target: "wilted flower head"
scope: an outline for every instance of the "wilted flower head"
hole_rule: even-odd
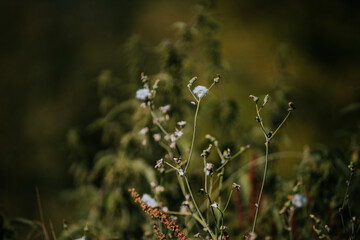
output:
[[[207,95],[208,91],[208,89],[204,86],[199,85],[197,86],[193,89],[193,93],[199,98],[203,98],[202,97]]]
[[[157,203],[155,199],[154,199],[148,194],[143,194],[142,198],[140,199],[149,206],[153,208],[156,207],[157,207]]]
[[[306,197],[302,196],[304,195],[299,194],[295,194],[291,200],[292,204],[299,208],[305,205],[307,201]]]
[[[141,100],[146,100],[149,96],[150,98],[151,94],[148,88],[145,88],[137,90],[136,94],[136,98],[140,99]]]

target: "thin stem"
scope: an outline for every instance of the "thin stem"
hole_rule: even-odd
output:
[[[233,188],[230,193],[226,204],[223,210],[223,212],[225,212],[229,204],[233,191]]]
[[[263,190],[265,183],[267,173],[268,163],[268,151],[269,145],[268,147],[268,142],[265,143],[266,150],[265,161],[265,165],[263,179],[261,188],[258,200],[256,207],[256,211],[255,215],[252,229],[252,233],[254,234],[257,220],[259,210],[262,196]]]
[[[274,132],[272,135],[272,136],[267,139],[268,142],[275,136],[278,131],[286,121],[290,115],[292,111],[288,111],[288,112],[286,116],[279,126],[278,127]]]
[[[224,226],[223,224],[224,218],[224,214],[222,210],[221,212],[221,209],[219,207],[217,208],[221,214],[221,225],[219,229],[221,233],[221,235],[220,239],[223,239],[223,229],[220,228]]]
[[[188,89],[191,94],[196,101],[198,104],[200,100],[200,99],[197,98],[192,91],[190,87],[188,87]]]
[[[215,224],[215,231],[216,239],[218,239],[218,234],[217,227],[218,225],[217,220],[213,207],[210,207],[214,218]],[[210,196],[211,195],[207,194],[208,199],[210,204],[212,205],[212,201]]]
[[[165,161],[163,162],[175,170],[177,171],[180,170],[171,164]]]
[[[195,142],[196,128],[197,118],[199,110],[200,103],[201,99],[199,99],[199,102],[198,100],[197,104],[194,120],[193,132],[193,136],[190,150],[189,156],[187,161],[186,164],[184,171],[186,174],[187,170],[187,169],[190,163],[193,151],[194,143]]]
[[[256,110],[258,119],[259,117],[259,122],[263,131],[265,138],[267,138],[267,133],[264,127],[262,119],[260,115],[260,112],[262,108],[260,108],[260,111],[257,104],[256,105]]]
[[[166,214],[173,215],[182,215],[189,216],[193,214],[190,212],[183,212],[171,211],[167,211]]]
[[[158,119],[153,110],[150,110],[152,116],[155,123],[155,125],[157,125],[160,130],[166,135],[170,134],[164,129],[164,128],[158,121]]]
[[[201,225],[205,225],[206,227],[206,229],[211,236],[213,240],[216,240],[216,238],[212,232],[209,227],[206,223],[203,216],[193,195],[191,186],[188,180],[186,173],[185,172],[184,176],[186,184],[188,188],[189,193],[196,209],[199,216],[200,216],[201,220],[204,223]]]
[[[343,216],[343,212],[345,205],[348,200],[348,195],[350,184],[352,179],[353,173],[351,170],[350,173],[349,179],[346,184],[347,184],[346,190],[343,201],[342,205],[340,209],[340,214],[343,227],[344,230],[346,235],[348,235],[349,239],[351,239],[350,234],[349,234],[345,225]],[[351,213],[349,208],[350,216],[351,218]]]
[[[41,228],[42,226],[43,233],[45,240],[50,240],[48,233],[45,226],[44,217],[42,207],[40,195],[38,187],[36,185],[36,194],[37,200],[39,211],[41,222]]]

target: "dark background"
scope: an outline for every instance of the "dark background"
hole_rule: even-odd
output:
[[[59,192],[73,186],[72,177],[68,170],[71,163],[66,142],[67,131],[71,128],[91,122],[98,113],[96,79],[103,69],[110,69],[125,85],[134,82],[128,75],[123,52],[124,42],[134,34],[138,34],[151,44],[157,45],[163,38],[170,38],[174,36],[173,22],[189,20],[193,12],[194,1],[69,1],[65,0],[33,1],[14,0],[0,2],[0,92],[0,155],[0,209],[6,212],[10,217],[19,216],[30,218],[37,218],[35,186],[39,187],[45,211],[56,221],[61,221],[62,217],[76,218],[72,208],[60,199]],[[220,93],[237,102],[240,107],[240,113],[245,125],[253,124],[253,106],[248,99],[249,94],[265,94],[279,84],[287,87],[297,107],[297,111],[286,130],[290,140],[279,148],[300,152],[305,145],[313,146],[324,145],[341,147],[350,143],[348,132],[358,131],[360,80],[359,58],[360,50],[360,19],[358,2],[342,1],[278,1],[269,3],[265,1],[234,1],[219,1],[214,11],[220,26],[218,36],[221,41],[222,57],[229,67],[228,79],[223,79]],[[294,159],[281,164],[279,171],[286,177],[291,178]]]

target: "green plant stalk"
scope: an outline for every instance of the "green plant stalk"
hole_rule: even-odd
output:
[[[221,226],[225,226],[223,224],[224,219],[224,215],[223,211],[220,210],[220,208],[217,208],[221,214]],[[219,228],[219,229],[221,233],[220,239],[223,239],[223,230]]]
[[[252,232],[253,234],[255,233],[255,229],[258,215],[259,210],[262,196],[263,190],[264,187],[267,174],[268,164],[268,152],[269,144],[267,140],[265,143],[266,148],[265,161],[265,163],[264,172],[262,184],[258,200],[257,204],[256,209],[254,220],[252,228]]]
[[[215,212],[214,213],[213,207],[210,207],[214,218],[215,224],[215,231],[216,239],[218,239],[218,233],[217,229],[218,223]],[[209,194],[207,194],[208,199],[210,204],[212,204],[212,202],[211,198]]]
[[[186,174],[187,170],[187,169],[190,163],[193,151],[194,144],[195,140],[196,132],[196,128],[197,118],[199,110],[200,103],[201,99],[199,99],[197,103],[197,105],[194,119],[193,134],[191,146],[188,159],[186,163],[186,165],[184,171]]]
[[[227,202],[223,210],[221,211],[224,212],[225,212],[229,204],[233,191],[233,190],[232,188],[228,198]]]
[[[340,209],[340,214],[341,220],[343,227],[344,230],[346,235],[348,235],[349,239],[351,239],[350,235],[347,230],[345,226],[343,215],[343,211],[345,206],[345,204],[348,198],[348,194],[350,185],[352,178],[353,173],[351,172],[350,171],[349,181],[348,179],[346,191],[344,197],[342,205]],[[351,214],[350,215],[351,217]],[[352,230],[353,232],[353,229]]]
[[[206,223],[204,218],[203,215],[202,215],[197,203],[193,195],[191,186],[188,180],[186,173],[185,172],[184,176],[186,184],[188,188],[189,193],[196,209],[199,216],[200,216],[201,220],[204,223],[201,225],[206,226],[206,229],[212,238],[213,240],[217,240],[217,239],[212,232],[209,227]]]
[[[287,115],[286,116],[279,126],[278,127],[274,132],[271,137],[267,139],[267,143],[268,142],[275,136],[278,131],[283,125],[286,121],[290,115],[292,111],[288,111]]]

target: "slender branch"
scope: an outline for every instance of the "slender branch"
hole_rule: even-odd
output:
[[[210,234],[213,240],[216,240],[216,238],[210,229],[208,225],[207,225],[203,216],[193,195],[191,186],[188,180],[186,173],[185,172],[184,176],[186,184],[192,200],[194,204],[198,214],[200,217],[203,223],[206,227],[207,232]]]
[[[198,115],[201,98],[200,100],[199,98],[199,102],[198,100],[197,105],[194,119],[193,134],[191,146],[189,156],[187,161],[186,164],[184,171],[186,174],[187,170],[187,169],[190,163],[193,151],[194,144],[195,140],[196,130],[197,117]]]
[[[290,115],[292,111],[288,111],[287,115],[286,116],[279,126],[278,127],[274,132],[271,137],[270,136],[267,140],[268,142],[275,136],[278,131],[283,125],[286,121]]]
[[[221,211],[225,212],[229,204],[233,191],[233,188],[230,193],[226,204],[223,210]]]
[[[264,187],[267,174],[268,162],[268,153],[269,143],[267,142],[265,142],[266,151],[265,160],[265,165],[263,179],[261,188],[258,200],[256,207],[256,211],[255,215],[252,229],[252,233],[254,234],[257,220],[259,210],[262,196],[263,190]]]

